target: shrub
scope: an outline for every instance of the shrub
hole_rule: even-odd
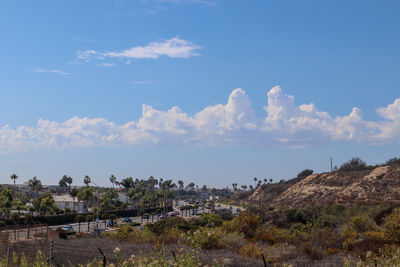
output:
[[[376,224],[368,215],[364,214],[360,214],[353,217],[350,221],[349,227],[359,233],[363,233],[376,229]]]
[[[368,239],[380,240],[384,240],[386,237],[384,232],[374,231],[369,231],[365,233],[365,238]]]
[[[366,163],[364,161],[357,157],[355,157],[350,160],[344,163],[340,166],[339,171],[353,171],[364,170],[368,169],[368,167]]]
[[[298,173],[297,178],[301,179],[306,177],[312,174],[313,174],[314,171],[310,169],[304,169],[304,170]]]
[[[238,248],[242,246],[245,242],[244,234],[242,233],[237,233],[233,232],[235,233],[227,233],[222,235],[221,241],[225,247],[230,248]]]
[[[258,227],[260,226],[262,222],[259,216],[258,215],[247,212],[242,212],[231,221],[228,221],[223,224],[223,230],[226,232],[234,232],[236,231],[244,234],[246,238],[250,238],[254,236],[256,232]]]
[[[272,245],[282,242],[287,242],[290,238],[290,236],[287,230],[278,228],[273,226],[269,226],[266,228],[258,231],[256,235],[254,236],[253,240],[258,241],[264,242],[269,244]]]
[[[287,217],[288,222],[293,223],[299,223],[306,224],[307,222],[311,222],[313,218],[313,216],[310,211],[309,211],[302,209],[290,209],[292,210],[288,210],[286,215]]]
[[[216,214],[218,214],[221,218],[221,219],[225,221],[229,221],[233,219],[233,215],[231,210],[226,209],[222,209],[220,210],[216,210]]]
[[[346,249],[351,249],[352,246],[356,244],[359,237],[360,236],[358,232],[349,228],[348,228],[342,233],[343,239],[344,237],[343,248]]]
[[[200,218],[201,219],[201,223],[203,226],[212,227],[221,226],[223,222],[222,218],[217,214],[211,214],[203,213]]]
[[[312,260],[321,260],[324,256],[325,253],[321,246],[317,246],[310,242],[302,242],[298,248],[297,247],[299,255],[304,255],[308,257]]]
[[[161,235],[168,232],[169,231],[174,228],[177,228],[181,230],[188,231],[196,229],[196,227],[192,224],[181,217],[172,217],[162,220],[158,221],[154,223],[147,224],[145,228],[149,229],[152,233],[154,233],[158,235]]]
[[[199,229],[195,231],[192,235],[189,236],[189,241],[192,247],[199,249],[209,250],[214,249],[220,249],[225,247],[224,243],[222,241],[223,233],[220,231],[216,229],[212,229],[202,228],[204,229]]]
[[[122,225],[117,228],[116,236],[117,238],[122,240],[127,239],[130,233],[134,231],[134,230],[130,225],[126,224],[124,225]]]
[[[397,208],[393,210],[393,212],[384,219],[384,232],[386,236],[387,239],[394,242],[400,243],[400,208]]]
[[[238,250],[238,252],[239,254],[246,257],[258,258],[262,257],[262,250],[254,243],[248,243],[244,245]]]

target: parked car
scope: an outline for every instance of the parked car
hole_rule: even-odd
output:
[[[167,214],[171,217],[177,216],[175,215],[177,214],[173,211],[174,212],[170,212]]]
[[[242,209],[238,208],[237,207],[236,212],[240,212],[241,210]]]
[[[147,220],[148,219],[150,218],[150,214],[148,213],[144,213],[142,216],[142,218]]]
[[[123,223],[132,222],[132,219],[130,217],[126,217],[122,219],[122,221]]]
[[[192,216],[196,215],[198,211],[195,209],[194,209],[191,214]]]
[[[64,225],[62,228],[63,231],[68,232],[74,231],[73,227],[70,225]]]
[[[217,207],[221,207],[221,204],[218,204]]]
[[[113,227],[114,225],[113,221],[109,220],[106,222],[106,226],[109,227]]]
[[[165,219],[169,217],[168,214],[163,214],[160,216],[160,220]]]

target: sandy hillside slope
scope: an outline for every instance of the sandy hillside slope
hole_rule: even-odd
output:
[[[311,205],[323,205],[337,203],[376,202],[385,201],[400,201],[400,166],[381,166],[371,170],[344,172],[339,172],[315,174],[311,175],[292,185],[273,199],[273,206],[284,206],[289,207]],[[264,199],[268,198],[259,187],[249,199],[252,200]]]

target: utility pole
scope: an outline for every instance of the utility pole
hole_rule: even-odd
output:
[[[332,157],[330,158],[331,172],[333,171],[332,164],[333,166],[332,161]]]

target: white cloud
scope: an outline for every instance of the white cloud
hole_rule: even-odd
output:
[[[144,81],[146,80],[141,81],[137,80],[139,81],[133,81],[130,83],[137,85],[144,85],[151,84],[154,82],[150,81]]]
[[[48,73],[54,73],[62,75],[67,75],[70,73],[59,70],[53,70],[45,69],[37,67],[34,68],[26,70],[30,72]]]
[[[116,65],[113,63],[102,63],[100,64],[99,65],[99,66],[104,67],[113,67]]]
[[[127,60],[126,63],[129,64],[131,59],[143,59],[148,58],[155,59],[164,56],[174,58],[187,58],[200,55],[195,50],[201,49],[201,47],[189,41],[178,38],[180,37],[176,37],[171,39],[154,42],[149,43],[147,46],[135,46],[128,49],[122,51],[100,52],[94,50],[78,51],[78,59],[88,61],[92,58],[100,59],[101,60],[107,58],[118,58]]]
[[[338,141],[342,141],[371,144],[398,143],[400,139],[400,98],[387,106],[376,110],[383,119],[378,121],[365,121],[362,117],[362,111],[355,107],[348,115],[334,117],[325,112],[318,110],[313,103],[296,106],[294,102],[294,97],[283,93],[280,87],[274,87],[267,94],[266,116],[262,118],[256,118],[249,98],[243,89],[235,89],[230,95],[226,104],[219,104],[207,107],[192,116],[184,112],[180,108],[175,106],[165,111],[159,110],[147,105],[143,105],[141,118],[136,121],[131,121],[122,125],[118,125],[103,118],[86,118],[74,117],[62,123],[40,119],[35,127],[20,126],[14,129],[6,125],[0,128],[0,152],[35,149],[52,148],[61,149],[79,147],[110,146],[120,146],[142,144],[186,144],[210,146],[232,144],[242,144],[267,146],[303,147],[309,145],[315,145]]]

